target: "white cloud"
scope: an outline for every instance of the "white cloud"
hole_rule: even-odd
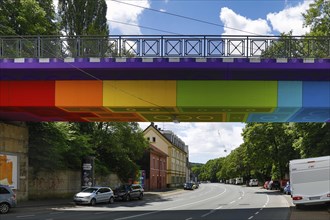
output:
[[[271,29],[267,23],[267,21],[260,18],[256,20],[252,20],[241,15],[237,14],[232,10],[226,7],[222,7],[220,13],[220,19],[224,25],[224,33],[222,34],[229,35],[249,35],[254,34],[263,35],[270,34]],[[241,30],[243,31],[238,31]]]
[[[107,1],[107,19],[109,20],[110,32],[115,29],[119,31],[121,33],[119,34],[130,35],[140,35],[141,31],[139,27],[136,27],[139,25],[139,17],[143,12],[145,9],[113,1]],[[150,6],[149,0],[122,0],[122,2],[125,2],[133,5],[137,5],[142,7],[149,8]],[[122,24],[124,23],[132,24],[137,25],[137,26],[133,26]],[[112,22],[114,21],[122,22],[120,23]]]
[[[308,0],[295,6],[288,6],[283,10],[279,12],[276,12],[267,14],[267,19],[271,24],[273,28],[273,30],[277,31],[281,33],[285,32],[286,33],[290,32],[291,30],[293,31],[293,35],[302,35],[309,31],[311,29],[303,27],[303,18],[302,13],[306,11],[309,7],[310,1]]]
[[[185,142],[189,147],[190,162],[206,163],[208,160],[226,156],[230,153],[230,151],[240,146],[243,142],[242,135],[241,137],[242,130],[246,125],[242,123],[181,123],[177,124],[173,123],[154,123],[160,128],[166,130],[170,130],[174,132],[181,140]],[[144,129],[151,124],[149,123],[139,123],[141,128]]]

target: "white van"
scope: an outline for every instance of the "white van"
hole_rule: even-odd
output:
[[[244,184],[243,183],[243,177],[238,177],[240,178],[235,178],[235,184],[238,185]]]
[[[294,204],[298,207],[301,205],[320,204],[330,202],[330,156],[325,156],[321,157],[303,159],[291,160],[289,165],[290,173],[290,179],[291,195]]]

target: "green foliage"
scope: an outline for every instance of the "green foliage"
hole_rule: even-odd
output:
[[[145,139],[142,131],[139,127],[137,123],[127,123],[105,122],[97,123],[97,129],[94,134],[94,146],[96,153],[96,157],[103,166],[107,167],[108,171],[115,172],[123,182],[127,182],[129,178],[134,178],[139,169],[135,161],[140,160],[143,156],[143,154],[148,145],[148,143]]]
[[[29,160],[36,173],[42,170],[51,171],[62,169],[72,169],[77,170],[81,169],[81,159],[86,156],[95,156],[96,172],[100,174],[108,174],[114,171],[125,183],[130,178],[134,178],[139,169],[135,161],[141,159],[148,144],[143,135],[143,131],[139,127],[137,123],[108,123],[104,122],[96,123],[82,123],[44,122],[42,123],[28,123],[29,131]]]
[[[316,36],[323,36],[330,37],[330,1],[322,0],[315,0],[314,2],[310,4],[309,9],[303,14],[304,18],[304,26],[309,26],[311,29],[309,35]]]
[[[292,36],[292,31],[288,33],[282,33],[279,39],[272,41],[270,45],[261,55],[264,58],[292,58],[290,57],[299,58],[326,58],[330,57],[330,53],[329,49],[330,45],[330,1],[320,0],[316,0],[311,3],[308,10],[303,14],[304,18],[304,27],[310,27],[310,32],[306,34],[303,38],[295,37]]]
[[[0,35],[50,35],[58,33],[56,24],[52,21],[55,19],[55,14],[51,0],[42,1],[32,0],[2,0],[2,2],[0,5],[0,22],[1,26],[0,31]]]
[[[61,18],[61,27],[67,35],[71,36],[76,35],[103,35],[107,36],[109,32],[106,16],[107,8],[106,2],[103,0],[59,0],[59,15]]]
[[[239,177],[245,177],[243,179],[256,178],[262,181],[272,179],[282,179],[289,171],[288,167],[290,160],[303,158],[316,157],[330,155],[330,123],[248,123],[242,133],[244,143],[234,150],[226,158],[220,158],[208,161],[205,165],[201,167],[199,176],[201,180],[213,180],[215,173],[217,180],[224,179],[229,179]]]
[[[301,158],[324,156],[330,155],[330,123],[293,123],[291,127],[292,129],[292,134],[294,137],[293,147],[299,152]]]

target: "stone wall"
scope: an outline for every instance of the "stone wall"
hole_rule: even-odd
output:
[[[58,198],[67,198],[72,196],[81,189],[81,180],[80,182],[81,175],[79,171],[72,171],[68,170],[51,172],[40,172],[34,176],[32,167],[29,170],[30,175],[29,182],[29,199],[33,200],[37,199]]]
[[[11,174],[14,169],[12,165],[5,167],[1,165],[0,167],[1,177],[0,181],[7,182],[7,179],[13,179],[14,180],[12,185],[17,185],[15,191],[17,196],[17,200],[20,201],[31,199],[59,198],[70,197],[81,190],[81,171],[70,171],[70,170],[51,172],[40,172],[36,175],[33,175],[33,168],[28,166],[28,129],[24,123],[8,123],[0,122],[0,163],[3,163],[9,157],[13,157],[17,158],[17,169],[13,172],[17,174],[17,178],[12,178]],[[111,174],[107,176],[96,176],[96,185],[100,185],[109,186],[113,188],[121,183],[116,174]],[[10,173],[10,177],[7,178],[7,173]]]
[[[68,198],[73,197],[73,195],[81,190],[81,171],[76,171],[66,170],[51,172],[39,172],[35,177],[33,174],[33,170],[34,169],[30,168],[29,173],[30,173],[29,184],[29,199],[34,200],[38,199],[57,198]],[[107,176],[96,176],[95,185],[104,186],[109,186],[113,188],[119,184],[120,182],[116,174],[111,174]]]
[[[0,122],[0,155],[12,156],[17,157],[17,170],[13,171],[17,174],[17,178],[13,177],[14,182],[13,185],[17,185],[17,189],[13,189],[15,190],[17,196],[17,200],[28,200],[28,130],[24,123],[15,123],[9,124]]]

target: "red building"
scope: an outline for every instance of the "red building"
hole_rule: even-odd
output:
[[[166,189],[166,183],[167,163],[166,165],[167,157],[168,155],[163,152],[156,147],[150,143],[150,147],[146,152],[143,159],[140,164],[142,169],[146,171],[145,190],[159,190]]]

